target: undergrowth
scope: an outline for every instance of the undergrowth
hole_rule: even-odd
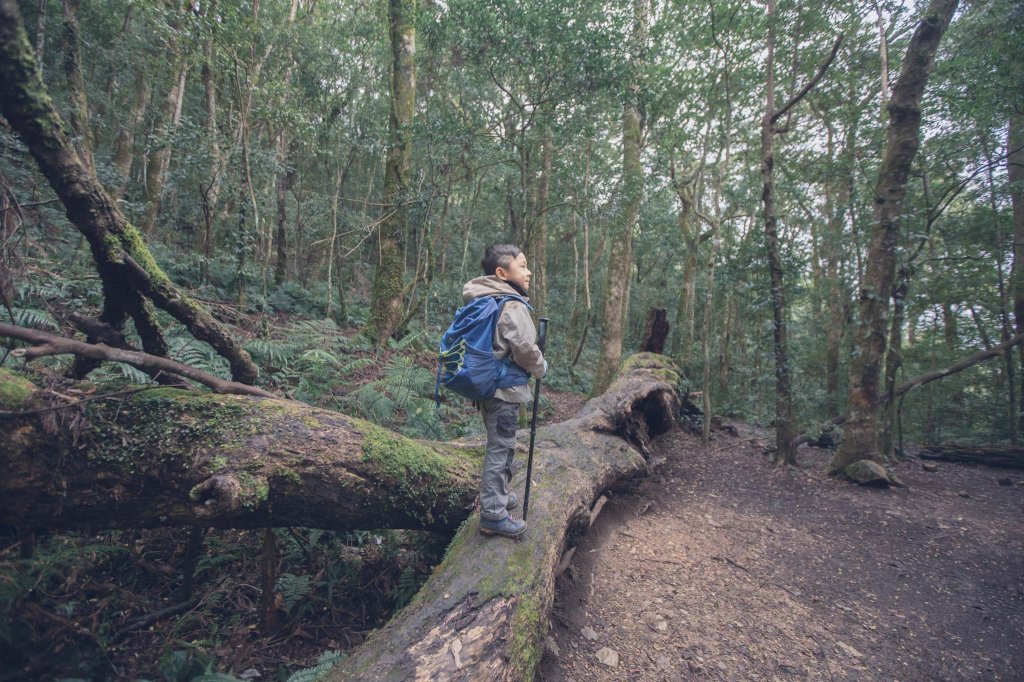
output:
[[[13,532],[0,536],[0,659],[6,672],[28,670],[22,677],[48,679],[242,680],[255,678],[302,682],[320,679],[339,657],[411,600],[441,558],[447,540],[424,533],[385,530],[344,533],[287,527],[273,531],[277,552],[272,612],[268,624],[260,624],[262,531],[209,530],[195,565],[193,595],[182,594],[190,530],[169,529],[40,535],[31,559],[22,559]],[[259,384],[288,397],[354,415],[411,437],[447,440],[481,432],[479,416],[464,400],[434,402],[436,342],[447,319],[426,328],[417,316],[405,334],[378,352],[358,331],[366,312],[366,300],[348,296],[345,318],[326,314],[326,290],[288,284],[268,292],[253,271],[244,278],[245,294],[240,296],[232,259],[175,258],[170,248],[158,244],[152,249],[171,277],[231,329],[260,368]],[[96,316],[102,304],[102,290],[85,248],[62,252],[62,267],[47,265],[53,254],[37,259],[26,255],[8,307],[0,308],[0,319],[22,326],[74,337],[73,313]],[[231,378],[227,363],[207,344],[196,340],[169,315],[156,312],[172,359],[223,378]],[[92,384],[151,384],[152,378],[133,366],[108,361],[88,376]],[[66,355],[34,359],[31,366],[57,377],[72,364]],[[549,375],[549,385],[574,383],[567,370]],[[140,341],[130,321],[125,328],[127,342],[139,348]],[[5,368],[20,363],[0,350]],[[162,610],[187,602],[178,610],[160,616]],[[22,344],[6,341],[7,350]]]

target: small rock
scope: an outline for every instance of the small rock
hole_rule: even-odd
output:
[[[616,667],[619,662],[619,656],[618,652],[608,647],[603,647],[595,653],[596,657],[599,662],[609,667]]]
[[[659,669],[666,670],[670,669],[672,665],[670,657],[666,655],[660,655],[656,657],[655,662]]]
[[[663,620],[656,623],[655,628],[660,632],[666,632],[668,628],[668,623]]]
[[[882,487],[888,487],[891,482],[889,476],[884,467],[876,462],[866,459],[862,459],[851,464],[844,469],[845,475],[855,482],[863,486]]]
[[[934,472],[938,471],[939,467],[937,464],[932,463],[928,462],[924,462],[922,465],[922,469],[927,472]]]
[[[1013,480],[1007,476],[1002,478],[998,479],[998,484],[1002,486],[1013,486]]]
[[[855,658],[862,658],[863,654],[853,647],[843,642],[836,642],[837,646],[847,653],[849,655]]]
[[[584,626],[581,630],[581,635],[585,638],[589,640],[594,641],[598,639],[598,635],[593,629],[588,626]]]
[[[957,494],[959,497],[968,499],[971,498],[971,495],[965,491],[959,491]]]

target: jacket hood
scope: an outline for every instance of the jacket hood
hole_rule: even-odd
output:
[[[466,283],[463,289],[463,304],[467,303],[474,299],[486,296],[498,296],[513,295],[520,296],[528,300],[528,297],[524,295],[507,282],[502,280],[495,275],[478,277]]]

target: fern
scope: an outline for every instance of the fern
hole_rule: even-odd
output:
[[[17,326],[51,331],[55,331],[59,329],[59,325],[53,316],[46,311],[32,308],[14,308],[12,323]]]
[[[319,348],[315,348],[304,351],[299,357],[305,364],[317,367],[322,367],[326,365],[331,365],[336,367],[342,364],[340,360],[334,355],[329,352]]]
[[[315,666],[297,671],[288,678],[287,682],[318,682],[324,678],[343,657],[340,652],[328,650],[323,653]]]
[[[168,338],[168,344],[170,348],[170,357],[174,360],[211,374],[226,378],[230,376],[229,368],[227,362],[222,358],[208,345],[187,337],[175,337]]]
[[[258,339],[247,342],[244,347],[258,363],[280,367],[287,367],[289,358],[295,350],[294,344],[270,339]]]
[[[297,576],[290,573],[282,573],[277,580],[277,590],[281,592],[287,611],[292,613],[297,605],[305,599],[311,593],[311,577],[308,575]]]
[[[424,334],[422,331],[408,334],[399,341],[395,341],[394,339],[389,339],[388,342],[389,349],[397,351],[404,351],[413,347],[421,340]]]
[[[393,593],[394,604],[396,609],[402,608],[409,602],[419,589],[420,583],[414,567],[410,565],[404,568],[400,575],[396,586]]]

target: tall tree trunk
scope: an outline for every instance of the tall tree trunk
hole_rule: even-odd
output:
[[[278,171],[275,185],[276,195],[275,199],[277,216],[275,242],[277,259],[275,264],[274,283],[279,286],[283,283],[287,275],[288,261],[287,220],[287,195],[292,175],[287,169],[288,155],[287,132],[282,128],[278,133],[277,156]]]
[[[202,246],[204,277],[208,275],[209,261],[213,256],[214,224],[217,216],[225,162],[225,155],[222,151],[217,119],[218,112],[217,97],[217,84],[215,71],[216,61],[216,45],[213,34],[216,14],[217,2],[215,0],[207,6],[206,15],[208,19],[208,33],[203,48],[204,56],[201,74],[203,82],[206,113],[206,142],[209,147],[210,167],[207,181],[202,194],[204,223],[203,227]]]
[[[632,249],[632,238],[643,197],[643,172],[641,164],[642,133],[639,71],[645,58],[647,35],[647,23],[650,6],[648,0],[633,0],[634,19],[631,40],[630,58],[633,74],[626,102],[623,107],[623,162],[622,217],[616,224],[612,233],[602,318],[604,326],[599,363],[592,383],[592,395],[599,395],[609,386],[619,367],[621,361],[625,322],[628,314],[628,295],[633,264]]]
[[[287,276],[288,260],[286,216],[286,204],[287,192],[294,177],[294,173],[287,168],[288,160],[288,134],[283,124],[278,133],[276,198],[277,212],[277,224],[275,241],[277,253],[274,280],[276,285],[281,285]],[[286,93],[291,83],[294,65],[292,48],[290,39],[286,57],[286,69],[283,83]],[[299,0],[292,0],[288,22],[289,31],[295,22]]]
[[[918,148],[921,119],[920,103],[934,60],[938,45],[957,7],[957,0],[932,0],[912,37],[888,106],[890,117],[885,154],[876,187],[873,216],[874,223],[858,306],[860,314],[851,362],[847,420],[842,442],[830,464],[831,471],[838,472],[857,460],[864,459],[882,462],[879,446],[879,374],[885,350],[888,307],[895,272],[896,248],[907,178]]]
[[[44,65],[46,30],[47,6],[48,0],[39,0],[36,30],[36,36],[35,57],[41,71]]]
[[[1004,234],[1002,222],[1000,218],[993,175],[994,161],[992,151],[986,142],[986,151],[988,156],[987,179],[989,194],[989,205],[995,229],[995,249],[997,268],[997,286],[999,294],[999,314],[1001,337],[1004,342],[1013,336],[1013,329],[1009,312],[1009,296],[1005,274],[1005,259],[1003,243]],[[1007,394],[1009,433],[1012,445],[1017,445],[1019,439],[1018,404],[1014,355],[1010,348],[1005,355],[1005,374],[1007,382]]]
[[[694,328],[694,319],[695,285],[699,247],[703,240],[697,237],[698,230],[695,225],[694,205],[698,171],[687,168],[687,177],[680,177],[677,173],[673,149],[671,156],[670,175],[676,195],[680,202],[680,207],[677,219],[684,247],[684,254],[682,284],[683,295],[679,297],[675,323],[676,327],[671,352],[673,357],[680,365],[686,374],[691,370],[691,362]]]
[[[79,26],[78,22],[79,0],[63,0],[63,33],[64,67],[68,90],[70,124],[75,137],[75,144],[84,166],[91,171],[95,168],[94,153],[95,142],[90,118],[86,87],[82,71]]]
[[[768,34],[766,88],[766,109],[761,122],[761,166],[763,181],[762,197],[764,214],[765,242],[769,269],[773,318],[773,338],[776,374],[775,396],[776,464],[795,464],[795,451],[789,445],[796,433],[794,422],[792,390],[789,366],[785,293],[776,214],[774,204],[774,119],[776,114],[774,61],[776,26],[775,0],[768,0]]]
[[[883,15],[879,4],[876,0],[872,0],[872,5],[876,14],[876,24],[879,36],[880,72],[881,81],[880,96],[880,113],[883,118],[886,114],[889,96],[889,76],[888,53],[888,39]]]
[[[1006,147],[1007,159],[1007,172],[1013,215],[1013,258],[1010,287],[1013,293],[1013,305],[1015,330],[1018,335],[1024,333],[1024,112],[1016,111],[1011,116],[1009,122]],[[1024,349],[1020,350],[1019,365],[1021,369],[1020,385],[1024,394]],[[1024,409],[1018,420],[1019,428],[1024,429]]]
[[[552,169],[552,133],[549,125],[545,125],[542,132],[542,147],[541,176],[538,185],[536,207],[537,219],[531,235],[531,241],[529,257],[533,272],[530,295],[531,301],[538,316],[546,315],[547,289],[548,289],[547,274],[548,212],[550,186]]]
[[[129,115],[125,121],[120,124],[115,144],[113,163],[120,176],[116,188],[112,189],[112,193],[117,200],[124,196],[130,178],[133,159],[136,133],[143,124],[150,97],[150,88],[142,68],[136,72],[133,97]]]
[[[897,375],[903,364],[903,351],[902,344],[906,297],[908,293],[910,280],[913,273],[912,265],[908,264],[900,268],[898,281],[892,292],[893,311],[889,334],[888,351],[885,356],[884,389],[886,400],[883,410],[879,441],[881,455],[885,461],[891,461],[894,455],[895,403],[895,394]]]
[[[411,128],[415,106],[415,32],[416,0],[389,0],[389,26],[393,60],[391,74],[391,97],[389,123],[390,142],[385,169],[384,200],[389,203],[388,212],[378,227],[379,261],[372,286],[368,330],[368,334],[382,349],[398,327],[403,315],[402,297],[404,278],[403,244],[406,230],[406,213],[405,204],[409,187],[409,173],[411,150]]]
[[[146,181],[144,197],[146,208],[141,226],[145,234],[153,234],[160,209],[162,194],[171,157],[172,149],[169,137],[176,128],[180,121],[187,74],[187,67],[183,62],[176,72],[175,81],[165,100],[160,122],[154,134],[157,147],[147,156]]]

